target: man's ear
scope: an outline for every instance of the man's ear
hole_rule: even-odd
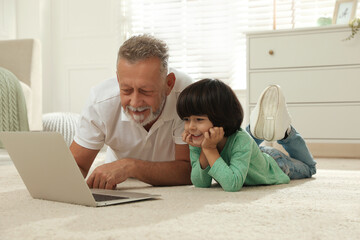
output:
[[[166,95],[168,96],[172,90],[175,84],[176,80],[175,74],[171,72],[171,73],[168,74],[166,78]]]

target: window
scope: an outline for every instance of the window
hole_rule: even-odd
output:
[[[258,30],[287,29],[302,27],[316,26],[318,17],[332,17],[336,0],[200,0],[121,0],[119,25],[121,42],[132,35],[143,33],[149,33],[167,42],[170,49],[169,65],[187,73],[196,80],[208,77],[218,78],[226,82],[235,89],[246,89],[246,49],[245,32]]]

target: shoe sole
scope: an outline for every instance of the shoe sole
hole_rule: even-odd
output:
[[[263,139],[267,141],[271,141],[274,139],[275,131],[275,122],[278,110],[279,100],[279,95],[278,88],[274,86],[270,86],[265,92],[260,101],[259,110],[259,116],[254,130],[254,136],[258,138]],[[270,103],[271,108],[266,104]],[[275,101],[278,104],[274,104]]]

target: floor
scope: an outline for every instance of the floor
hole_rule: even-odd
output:
[[[132,179],[120,185],[118,190],[136,191],[161,195],[157,199],[131,204],[100,208],[89,208],[81,206],[32,199],[9,159],[6,166],[0,166],[0,186],[1,218],[6,220],[0,222],[0,240],[45,239],[59,240],[68,239],[85,239],[89,240],[112,239],[170,239],[174,240],[191,239],[267,239],[288,240],[286,239],[311,240],[360,239],[360,207],[359,202],[360,190],[358,186],[360,181],[360,160],[348,159],[317,159],[320,168],[314,178],[295,180],[286,185],[244,187],[241,191],[228,193],[221,190],[218,185],[208,189],[202,189],[191,186],[167,187],[151,187]]]

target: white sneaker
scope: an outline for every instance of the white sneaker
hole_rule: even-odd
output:
[[[255,138],[262,139],[269,141],[275,141],[283,139],[285,135],[285,133],[289,127],[291,122],[291,118],[288,112],[284,96],[279,85],[269,85],[262,93],[258,101],[256,106],[252,112],[250,116],[250,130],[252,134]]]

